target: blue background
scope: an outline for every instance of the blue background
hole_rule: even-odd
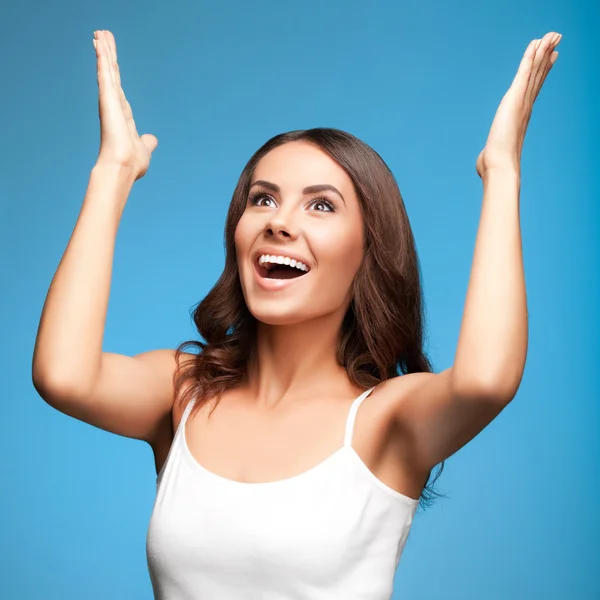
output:
[[[39,397],[31,383],[31,360],[42,303],[78,216],[99,143],[94,29],[111,29],[116,37],[124,90],[133,108],[139,132],[154,133],[160,141],[147,175],[134,186],[119,229],[103,350],[130,355],[196,338],[189,311],[213,286],[223,267],[223,228],[228,204],[240,171],[252,152],[274,134],[293,129],[327,125],[352,132],[378,150],[396,175],[414,229],[423,270],[430,352],[436,372],[450,366],[454,357],[480,213],[482,188],[474,162],[484,143],[498,103],[511,82],[528,41],[552,30],[563,33],[559,58],[536,103],[524,148],[521,209],[530,320],[530,343],[526,372],[516,399],[480,436],[448,460],[437,489],[449,495],[426,511],[418,511],[396,578],[394,598],[526,599],[600,598],[598,575],[598,379],[596,374],[598,319],[598,184],[592,170],[598,166],[598,62],[599,12],[597,3],[560,1],[448,2],[155,2],[101,2],[23,2],[3,5],[0,194],[2,416],[1,420],[0,597],[10,599],[144,599],[152,596],[145,555],[145,536],[155,492],[154,463],[149,445],[105,432],[56,412]]]

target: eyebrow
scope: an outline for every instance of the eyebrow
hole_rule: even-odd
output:
[[[338,189],[332,185],[328,184],[316,184],[304,188],[302,193],[306,195],[325,191],[331,191],[339,195],[345,205],[346,203],[344,197]],[[281,192],[280,191],[280,187],[274,183],[264,180],[257,180],[251,184],[250,188],[256,185],[259,185],[277,193]]]

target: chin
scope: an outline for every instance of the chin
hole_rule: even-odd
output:
[[[268,307],[266,306],[258,307],[250,305],[248,307],[250,312],[258,322],[268,325],[289,326],[300,324],[314,318],[314,315],[308,315],[301,312],[295,307],[291,306],[287,307],[280,305],[276,307]]]

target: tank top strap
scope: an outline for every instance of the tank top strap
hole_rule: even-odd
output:
[[[374,386],[365,391],[354,400],[351,405],[348,415],[346,423],[345,434],[344,446],[349,447],[351,446],[353,434],[355,420],[358,408],[362,402],[371,392],[376,387]]]
[[[173,440],[170,447],[164,462],[157,476],[157,485],[164,476],[164,473],[171,468],[170,465],[176,452],[176,448],[177,446],[181,447],[182,441],[184,442],[185,434],[185,424],[191,411],[195,402],[194,398],[188,401],[173,437]]]
[[[182,415],[178,429],[182,429],[184,427],[187,420],[195,403],[195,398],[191,398],[188,402],[186,406]]]

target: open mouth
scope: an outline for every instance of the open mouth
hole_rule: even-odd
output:
[[[264,279],[276,279],[280,280],[295,279],[299,278],[307,274],[309,270],[304,271],[297,267],[289,265],[276,263],[264,262],[262,266],[259,264],[257,259],[254,264],[259,276]]]

